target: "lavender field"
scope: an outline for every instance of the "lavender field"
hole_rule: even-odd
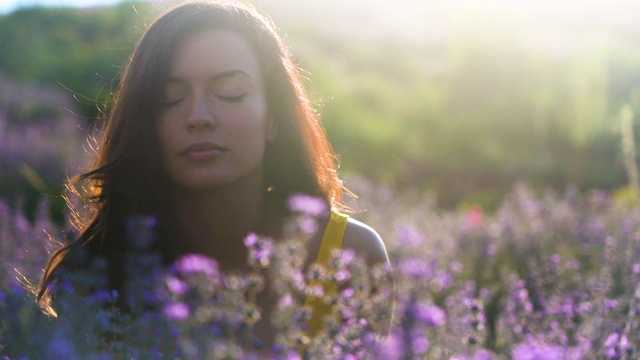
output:
[[[313,220],[313,200],[297,201],[297,215],[288,225],[287,237],[278,241],[251,236],[246,239],[255,273],[248,277],[220,274],[214,261],[194,254],[181,259],[169,269],[159,269],[157,256],[145,250],[154,225],[152,219],[131,219],[129,226],[137,247],[130,257],[133,295],[127,301],[135,311],[124,316],[112,305],[118,294],[103,292],[81,300],[72,295],[73,287],[85,281],[100,281],[100,271],[106,264],[95,263],[95,274],[69,274],[68,280],[59,284],[60,309],[73,309],[73,315],[53,320],[42,315],[24,285],[38,278],[47,252],[47,234],[60,239],[60,228],[48,218],[44,201],[34,222],[27,221],[21,209],[0,201],[0,352],[10,359],[163,358],[261,358],[250,332],[261,311],[250,301],[265,279],[260,269],[267,268],[279,294],[279,307],[271,319],[279,332],[271,358],[299,358],[303,347],[307,358],[462,359],[635,359],[640,355],[640,263],[638,259],[640,239],[640,208],[613,201],[606,193],[597,191],[581,194],[571,188],[563,193],[533,194],[522,184],[510,192],[495,215],[485,215],[478,207],[459,212],[443,212],[433,208],[433,198],[412,193],[401,194],[353,179],[352,186],[364,195],[357,205],[370,210],[358,215],[378,228],[389,248],[393,269],[367,269],[349,250],[336,255],[331,268],[302,272],[303,246]],[[298,299],[305,294],[316,294],[334,307],[334,316],[328,319],[326,330],[311,340],[304,333],[305,310]],[[379,310],[391,295],[395,301],[394,318],[389,337],[377,336]],[[347,285],[336,297],[314,291],[313,279],[330,278]],[[395,278],[395,288],[388,286],[390,274]],[[371,293],[373,283],[380,291]]]
[[[62,193],[66,179],[87,165],[92,142],[87,139],[93,124],[79,107],[95,108],[100,97],[81,93],[74,101],[71,90],[13,80],[0,73],[0,360],[35,359],[389,359],[523,360],[640,359],[640,206],[637,201],[638,175],[633,112],[638,113],[640,73],[634,11],[619,11],[629,18],[619,26],[624,41],[592,45],[590,33],[560,54],[543,55],[531,49],[534,61],[511,61],[513,70],[490,57],[478,62],[474,42],[451,42],[461,49],[456,67],[438,66],[452,60],[434,50],[432,64],[420,77],[406,70],[414,66],[388,66],[394,76],[350,77],[359,64],[350,37],[339,43],[331,33],[340,26],[310,26],[325,31],[310,39],[295,36],[296,24],[290,24],[292,46],[309,59],[320,97],[323,88],[328,99],[322,109],[324,123],[346,170],[370,176],[344,174],[347,187],[360,197],[352,203],[353,217],[372,225],[385,241],[392,266],[369,268],[351,251],[335,252],[329,266],[304,269],[305,243],[317,228],[318,203],[302,195],[289,202],[295,215],[284,225],[286,237],[274,240],[250,233],[245,240],[253,273],[246,276],[222,273],[214,260],[198,255],[185,256],[166,268],[149,248],[154,239],[155,219],[143,217],[126,220],[133,251],[126,256],[127,298],[107,289],[79,298],[75,290],[104,282],[108,264],[95,260],[90,272],[62,274],[55,286],[58,319],[44,314],[31,294],[50,252],[72,235],[66,231]],[[277,331],[274,346],[265,346],[252,332],[264,315],[253,300],[268,280],[277,295],[278,307],[269,319]],[[304,306],[304,297],[315,297],[333,308],[323,331],[312,337],[305,331],[310,310]],[[390,53],[386,45],[371,54],[371,73],[379,74]],[[390,300],[395,304],[388,336],[380,334],[385,325],[384,310]],[[629,107],[628,128],[610,131],[621,117],[619,109]],[[325,293],[317,283],[328,279],[341,285],[337,294]],[[401,52],[420,47],[390,38]],[[455,24],[468,33],[476,33],[463,16]],[[397,176],[393,188],[380,184],[391,174]],[[26,59],[51,63],[43,52]],[[346,54],[335,55],[334,42],[342,45]],[[422,52],[406,62],[423,64]],[[326,42],[330,51],[308,46]],[[111,50],[127,48],[120,44],[100,47]],[[554,66],[553,57],[566,59],[562,66]],[[130,6],[122,5],[121,13],[132,15]],[[273,17],[299,20],[283,12]],[[21,58],[16,69],[30,69]],[[501,39],[489,30],[485,39]],[[433,41],[449,45],[445,35]],[[78,84],[92,78],[81,73]],[[448,18],[429,11],[432,19]],[[66,83],[61,71],[54,80]],[[499,40],[489,52],[502,48]],[[92,77],[99,72],[87,66]],[[506,32],[496,25],[496,35]],[[130,311],[120,311],[124,302]]]

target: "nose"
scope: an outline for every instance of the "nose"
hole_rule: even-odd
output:
[[[187,122],[187,126],[189,130],[211,129],[215,127],[216,123],[212,108],[207,99],[205,95],[196,94],[193,98],[191,105],[191,110],[188,116]]]

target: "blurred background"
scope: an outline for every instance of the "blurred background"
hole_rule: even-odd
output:
[[[581,190],[606,189],[623,198],[637,195],[638,176],[635,140],[640,136],[640,1],[548,1],[398,0],[393,2],[370,0],[256,0],[251,2],[273,18],[308,80],[307,86],[336,152],[340,155],[341,173],[347,177],[359,177],[397,189],[414,189],[436,193],[438,207],[456,209],[475,205],[491,212],[519,180],[535,189],[575,187]],[[66,177],[78,173],[89,159],[86,136],[108,104],[118,84],[117,76],[144,27],[172,3],[160,2],[46,0],[5,2],[0,7],[0,197],[18,203],[32,214],[41,195],[49,196],[54,219],[63,219],[61,193]]]

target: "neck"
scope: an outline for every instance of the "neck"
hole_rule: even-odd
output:
[[[176,187],[173,192],[177,219],[182,231],[184,251],[191,253],[199,253],[216,259],[222,268],[229,267],[233,268],[246,263],[247,252],[243,240],[247,233],[252,232],[262,233],[264,218],[265,186],[261,176],[251,176],[227,186],[219,187],[203,190],[196,190]]]

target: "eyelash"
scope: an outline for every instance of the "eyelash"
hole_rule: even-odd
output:
[[[235,96],[216,96],[220,99],[224,101],[231,102],[233,103],[242,101],[247,94],[245,94],[247,93]]]
[[[247,93],[235,96],[218,96],[216,97],[220,99],[227,102],[236,103],[242,101],[247,94],[245,94]],[[174,106],[178,104],[184,100],[186,98],[182,98],[177,100],[169,102],[165,101],[162,102],[163,107],[167,107],[166,108]]]
[[[163,107],[170,107],[174,106],[178,104],[184,100],[184,98],[182,98],[177,100],[169,102],[165,101],[162,102]]]

